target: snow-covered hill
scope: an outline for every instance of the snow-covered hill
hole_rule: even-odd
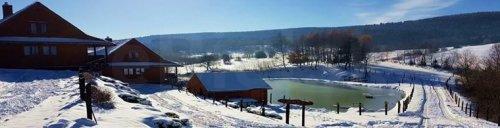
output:
[[[250,112],[258,113],[259,107],[252,107],[246,108],[251,112],[242,111],[238,109],[227,107],[220,102],[195,96],[187,92],[168,85],[131,85],[105,77],[97,79],[98,87],[111,91],[115,108],[111,109],[105,109],[101,107],[93,107],[97,120],[97,124],[90,120],[85,119],[85,104],[79,100],[76,72],[65,71],[0,69],[0,127],[80,127],[84,126],[97,127],[157,127],[158,123],[171,124],[177,121],[176,126],[182,126],[181,122],[188,122],[184,127],[293,127],[300,126],[301,108],[292,106],[291,115],[291,124],[287,125],[283,118],[264,117]],[[415,85],[415,93],[407,112],[398,114],[396,108],[391,108],[386,116],[383,111],[368,112],[358,115],[356,109],[350,109],[344,113],[336,114],[336,112],[323,109],[308,108],[306,114],[306,127],[418,127],[422,126],[433,127],[495,127],[497,124],[480,119],[469,117],[456,105],[443,87],[443,83],[452,75],[448,72],[431,69],[388,62],[373,63],[370,67],[371,78],[366,82],[353,82],[343,81],[347,77],[358,77],[363,74],[361,70],[343,70],[334,66],[321,64],[316,68],[295,66],[288,64],[287,69],[275,68],[280,66],[279,58],[269,59],[245,59],[241,61],[235,61],[230,65],[216,64],[217,70],[236,71],[247,71],[247,73],[255,73],[264,78],[285,79],[314,79],[328,82],[348,84],[354,86],[382,87],[402,90],[408,96],[413,85]],[[285,117],[284,106],[279,104],[272,104],[266,107],[266,112],[277,115],[279,117]],[[129,103],[119,96],[129,95],[150,101],[145,103]],[[398,83],[402,78],[405,82],[400,85]],[[198,71],[203,71],[202,67],[196,67]],[[263,65],[259,63],[273,63]],[[273,66],[269,69],[266,65]],[[178,118],[171,116],[176,114]]]

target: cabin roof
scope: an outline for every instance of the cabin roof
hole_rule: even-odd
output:
[[[263,79],[256,74],[254,73],[237,72],[233,72],[229,73],[229,72],[222,73],[218,72],[220,73],[196,73],[195,75],[200,81],[208,92],[220,92],[241,91],[245,91],[255,89],[272,89]]]
[[[163,66],[170,67],[179,67],[180,65],[176,63],[169,61],[165,61],[167,62],[111,62],[107,64],[112,67],[165,67]]]

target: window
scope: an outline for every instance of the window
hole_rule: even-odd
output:
[[[145,69],[143,68],[136,68],[135,71],[136,75],[139,75],[144,73]]]
[[[43,55],[57,55],[57,47],[55,46],[43,46]]]
[[[36,55],[38,53],[38,49],[37,46],[24,46],[24,55]]]
[[[32,34],[36,34],[37,32],[37,24],[35,22],[31,22],[30,25],[30,31]]]
[[[139,58],[139,53],[134,51],[130,51],[128,54],[129,59],[135,59]]]
[[[50,50],[51,55],[57,55],[57,47],[56,46],[52,46],[51,45]]]
[[[45,23],[41,23],[39,24],[40,26],[40,33],[46,33],[47,31],[47,24]]]
[[[128,69],[128,74],[130,75],[134,75],[133,68],[129,68],[131,69]]]
[[[145,69],[143,68],[125,68],[123,69],[124,75],[126,75],[130,76],[135,75],[140,75],[144,73],[145,71]]]
[[[126,67],[124,70],[123,68],[124,75],[128,75],[128,69]]]
[[[43,55],[50,55],[50,47],[48,46],[43,46]]]
[[[29,29],[31,30],[29,30],[31,34],[33,34],[46,33],[47,31],[47,24],[46,22],[36,21],[33,21],[29,22]]]

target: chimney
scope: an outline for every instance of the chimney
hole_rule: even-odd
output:
[[[113,41],[112,38],[111,39],[108,35],[105,39],[106,41],[111,42]]]
[[[12,5],[10,5],[6,2],[5,2],[2,7],[3,11],[3,18],[5,19],[7,17],[11,16],[13,13]]]

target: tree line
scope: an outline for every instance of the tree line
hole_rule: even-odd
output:
[[[288,43],[281,35],[278,35],[277,40],[273,45],[279,52],[288,54],[289,63],[301,66],[306,65],[317,67],[321,63],[341,66],[345,69],[349,69],[356,65],[361,65],[366,68],[369,58],[369,53],[372,46],[372,37],[369,35],[355,35],[352,31],[346,30],[332,30],[332,31],[313,33],[303,36],[292,43]],[[285,66],[285,54],[282,54],[283,65]]]

